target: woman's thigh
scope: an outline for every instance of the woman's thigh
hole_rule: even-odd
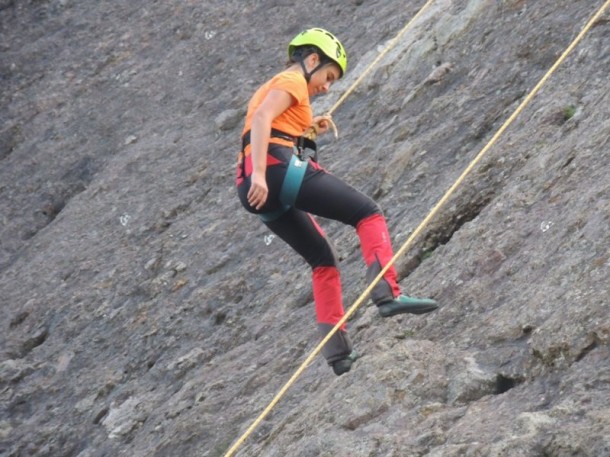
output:
[[[272,221],[266,221],[265,225],[288,244],[305,259],[308,264],[313,268],[321,266],[337,266],[337,261],[336,256],[332,246],[327,239],[323,231],[315,221],[311,215],[295,208],[290,208],[278,218]]]
[[[355,227],[359,221],[373,214],[380,213],[378,205],[370,198],[335,176],[322,170],[316,170],[312,171],[310,166],[301,186],[295,205],[300,210],[322,217],[339,221]]]

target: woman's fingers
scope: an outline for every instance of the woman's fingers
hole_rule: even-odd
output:
[[[258,210],[262,208],[266,201],[268,193],[268,189],[263,186],[253,184],[250,189],[247,196],[249,205],[253,207]]]
[[[332,115],[324,115],[320,116],[315,116],[312,123],[316,126],[316,133],[319,134],[326,133],[329,129],[333,130],[335,138],[338,138],[338,131],[336,126],[332,119]]]

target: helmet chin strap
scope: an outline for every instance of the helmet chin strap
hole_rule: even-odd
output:
[[[325,65],[326,65],[326,62],[321,61],[314,69],[309,72],[307,70],[305,63],[304,64],[305,59],[300,59],[299,62],[303,71],[306,80],[308,84],[313,74]]]

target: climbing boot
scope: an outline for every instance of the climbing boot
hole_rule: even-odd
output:
[[[432,299],[424,298],[411,297],[404,295],[400,295],[392,300],[383,302],[377,305],[379,313],[382,317],[390,317],[399,314],[409,313],[412,314],[423,314],[428,313],[437,309],[438,305],[436,301]]]
[[[359,357],[356,351],[352,351],[349,355],[342,359],[332,362],[332,367],[335,374],[339,376],[350,371],[352,365]]]

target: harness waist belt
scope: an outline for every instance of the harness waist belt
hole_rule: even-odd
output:
[[[296,137],[276,129],[272,128],[270,137],[280,138],[285,140],[290,141],[301,151],[304,149],[310,149],[317,153],[317,147],[316,142],[308,138],[301,136]],[[242,152],[244,152],[246,148],[251,142],[251,132],[249,129],[242,137]]]

